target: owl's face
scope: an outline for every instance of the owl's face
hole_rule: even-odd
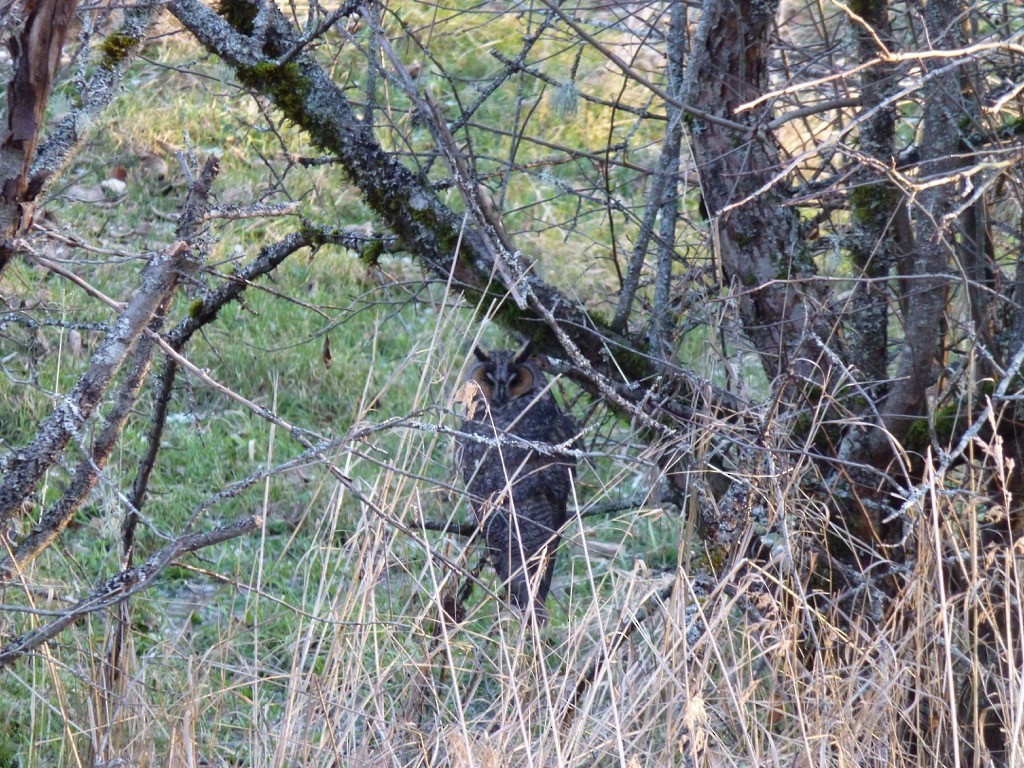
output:
[[[542,375],[534,363],[529,361],[533,346],[528,343],[519,353],[509,350],[500,350],[488,353],[477,347],[473,351],[479,362],[472,368],[471,377],[477,384],[484,397],[492,408],[499,408],[516,399],[532,394],[534,387],[542,381]]]

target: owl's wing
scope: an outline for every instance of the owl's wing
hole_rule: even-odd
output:
[[[483,446],[476,441],[461,435],[456,435],[453,455],[454,465],[462,476],[463,480],[467,482],[472,474],[481,455]],[[468,420],[464,420],[460,425],[459,431],[467,435],[479,434],[479,423]]]
[[[549,441],[553,444],[561,444],[568,443],[578,437],[580,428],[579,422],[569,414],[559,412],[557,416],[553,421]],[[563,457],[565,462],[575,466],[576,462],[575,457]]]

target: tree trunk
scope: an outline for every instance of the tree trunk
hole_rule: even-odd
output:
[[[4,269],[12,254],[8,241],[31,226],[34,209],[32,195],[28,194],[29,174],[54,78],[59,65],[67,30],[75,16],[76,0],[29,0],[27,18],[19,38],[10,42],[15,61],[14,75],[7,89],[7,108],[5,132],[0,143],[0,256],[0,274]]]
[[[897,358],[891,387],[880,409],[884,431],[875,431],[871,441],[871,461],[876,466],[883,467],[891,453],[893,441],[902,444],[906,439],[914,419],[927,414],[926,390],[935,384],[943,359],[943,347],[949,280],[946,276],[954,250],[955,237],[950,231],[945,216],[952,209],[954,174],[967,160],[959,156],[960,142],[959,118],[965,113],[959,77],[932,76],[924,84],[924,116],[920,177],[930,183],[917,195],[918,207],[913,213],[916,225],[916,244],[899,269],[904,286],[901,293],[905,307],[903,321],[905,332],[902,346]],[[963,6],[958,0],[938,0],[927,4],[924,15],[929,37],[935,47],[961,46],[965,41],[955,20]]]
[[[718,234],[720,267],[737,298],[744,331],[752,343],[770,380],[791,372],[818,382],[827,379],[831,356],[822,354],[822,345],[832,345],[831,330],[822,311],[824,295],[813,286],[815,268],[803,245],[796,209],[784,206],[778,148],[768,128],[770,109],[763,103],[737,114],[737,108],[765,94],[768,82],[768,44],[778,6],[777,2],[758,3],[751,0],[709,0],[705,5],[693,44],[687,78],[689,103],[701,112],[690,120],[690,142],[698,166],[704,200]]]
[[[913,246],[909,219],[902,193],[880,169],[892,167],[895,161],[896,106],[891,100],[899,82],[899,64],[878,62],[861,71],[860,112],[864,120],[859,132],[857,148],[869,162],[862,162],[860,154],[850,159],[855,167],[849,200],[852,229],[846,246],[858,274],[848,305],[844,307],[843,324],[848,333],[850,361],[874,392],[887,379],[889,305],[885,280],[891,276],[894,265],[903,262],[903,257]],[[880,55],[878,41],[892,48],[888,0],[858,0],[850,7],[868,26],[855,25],[857,60],[867,63]]]

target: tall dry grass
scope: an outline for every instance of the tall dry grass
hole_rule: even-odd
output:
[[[737,542],[771,544],[769,557],[709,560],[679,509],[658,506],[659,479],[625,422],[592,417],[583,439],[576,514],[566,528],[552,595],[553,620],[540,628],[499,602],[491,569],[480,567],[481,546],[456,535],[424,530],[423,521],[454,522],[470,518],[450,463],[451,429],[459,423],[449,398],[460,380],[464,351],[478,339],[471,329],[452,342],[445,330],[458,326],[457,308],[440,305],[432,333],[380,383],[364,390],[347,441],[329,460],[354,481],[358,494],[313,465],[303,470],[321,485],[306,507],[293,511],[291,532],[235,542],[252,567],[233,575],[219,574],[193,558],[188,590],[155,591],[144,597],[164,619],[161,629],[132,636],[127,679],[110,691],[104,677],[105,618],[67,635],[15,672],[25,690],[39,690],[32,711],[63,723],[38,754],[59,755],[63,765],[283,766],[737,766],[904,767],[1022,765],[1021,573],[1015,548],[991,536],[1002,500],[992,497],[1004,467],[997,445],[976,447],[971,462],[925,478],[918,503],[905,509],[908,556],[891,574],[900,589],[884,596],[836,569],[831,591],[807,574],[821,573],[826,541],[849,535],[821,498],[806,494],[815,465],[784,442],[764,446],[760,474],[729,479],[752,484],[755,514]],[[412,383],[405,415],[380,429],[376,410],[404,377]],[[443,619],[442,603],[470,587],[466,616],[457,624]],[[607,500],[633,496],[646,492],[637,505],[609,516],[588,514]],[[270,435],[264,448],[270,466],[281,438]],[[693,466],[693,488],[701,486],[703,467]],[[668,545],[675,558],[649,562]],[[726,439],[734,426],[720,424],[715,439]],[[1006,752],[992,755],[986,746],[1003,742]],[[263,514],[274,518],[266,493]]]

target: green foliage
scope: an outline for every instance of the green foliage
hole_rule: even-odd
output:
[[[119,32],[114,32],[105,37],[99,46],[99,66],[106,69],[114,69],[123,62],[128,55],[139,45],[139,38]]]

